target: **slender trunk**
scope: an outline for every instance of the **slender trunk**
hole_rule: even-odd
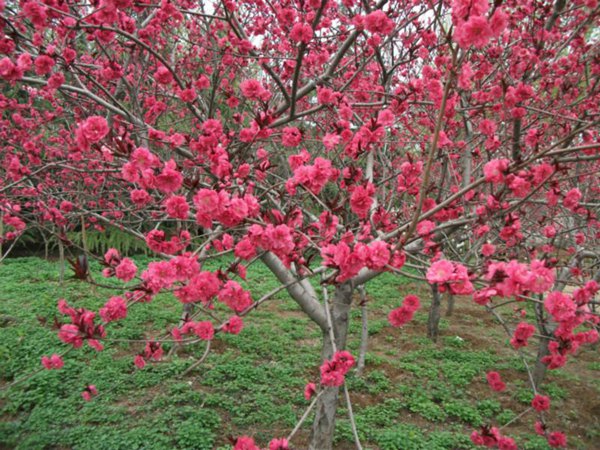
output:
[[[447,296],[447,301],[448,303],[446,312],[446,316],[448,317],[452,316],[454,310],[455,302],[455,296],[450,293],[448,293]]]
[[[433,342],[437,342],[438,337],[439,333],[439,325],[441,314],[441,297],[438,288],[437,284],[431,285],[432,295],[432,300],[430,309],[429,313],[428,324],[428,336]]]
[[[64,244],[62,240],[60,235],[58,235],[59,258],[59,265],[60,263],[59,272],[59,280],[61,285],[62,285],[64,281],[65,269],[65,261]]]
[[[48,260],[49,254],[49,240],[44,232],[42,230],[41,235],[42,236],[44,243],[44,250],[45,260]]]
[[[82,246],[86,255],[89,254],[89,250],[87,240],[87,235],[84,216],[82,214],[81,219],[81,234]]]
[[[358,289],[360,293],[361,317],[362,328],[361,329],[361,340],[359,349],[359,353],[357,365],[356,373],[358,377],[362,376],[365,366],[366,355],[368,347],[368,328],[367,305],[367,300],[366,291],[363,284]]]
[[[316,407],[316,412],[311,434],[309,448],[311,450],[332,450],[336,413],[339,391],[339,387],[327,387],[319,398]],[[332,324],[336,341],[337,351],[345,349],[349,320],[349,314],[352,298],[352,287],[348,284],[343,284],[336,287],[330,310]],[[323,347],[322,354],[323,360],[330,359],[333,355],[333,348],[328,332],[324,330],[323,337]]]
[[[551,339],[545,337],[541,337],[538,344],[538,351],[536,360],[532,375],[534,384],[539,390],[545,378],[547,371],[547,365],[541,359],[550,354],[549,345]],[[548,323],[544,314],[543,306],[537,302],[535,305],[535,311],[538,328],[538,332],[543,336],[552,336],[557,325]]]

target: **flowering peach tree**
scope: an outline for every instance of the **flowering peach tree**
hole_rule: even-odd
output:
[[[517,353],[538,341],[538,360],[527,372],[535,397],[531,407],[539,416],[534,428],[554,447],[566,447],[566,435],[546,427],[544,416],[551,407],[550,399],[538,392],[546,369],[562,367],[581,345],[598,341],[595,296],[599,289],[600,63],[598,25],[600,10],[597,0],[438,0],[285,0],[279,1],[107,0],[0,0],[3,33],[0,37],[0,172],[1,244],[8,249],[30,225],[54,231],[65,240],[64,230],[80,225],[101,230],[114,226],[145,242],[158,259],[141,268],[114,249],[100,256],[105,275],[129,283],[96,312],[75,307],[62,298],[57,304],[63,320],[57,335],[67,348],[88,345],[101,352],[113,322],[132,314],[160,292],[168,292],[183,305],[183,317],[173,317],[171,336],[146,343],[132,359],[139,370],[163,357],[163,342],[207,346],[222,333],[239,334],[257,307],[283,289],[324,333],[320,379],[308,384],[305,393],[315,414],[310,443],[312,449],[331,449],[340,389],[352,415],[351,398],[344,381],[356,358],[345,350],[353,292],[383,272],[419,274],[434,292],[467,297],[495,315]],[[280,288],[258,299],[239,283],[251,263],[264,264],[280,282]],[[471,435],[474,444],[506,450],[516,448],[514,440],[494,427],[484,427]],[[388,313],[390,326],[400,327],[410,321],[422,301],[410,294]],[[232,254],[229,266],[216,272],[204,269],[204,261]],[[301,422],[287,438],[274,436],[269,449],[287,449]],[[219,323],[209,311],[219,302],[229,308],[230,317]],[[64,363],[60,354],[42,358],[45,369],[60,369]],[[492,390],[506,389],[499,372],[486,374]],[[258,448],[251,437],[242,436],[235,443],[236,450]],[[514,316],[502,317],[497,306],[514,302]],[[88,401],[99,392],[91,383],[81,394]],[[361,448],[353,419],[356,448]],[[534,315],[523,306],[532,302]]]

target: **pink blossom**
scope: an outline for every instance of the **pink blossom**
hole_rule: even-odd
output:
[[[44,367],[49,370],[62,368],[64,366],[64,362],[61,356],[57,354],[53,354],[49,357],[45,356],[42,357],[41,362]]]
[[[290,39],[296,42],[301,42],[307,45],[311,40],[313,36],[313,31],[311,25],[307,23],[296,23],[292,28],[290,35]]]
[[[345,375],[354,364],[355,360],[349,352],[342,351],[336,353],[332,359],[324,362],[320,368],[321,376],[321,384],[324,386],[340,386],[344,383]]]
[[[495,253],[496,248],[493,244],[487,243],[486,243],[482,245],[482,249],[481,252],[484,256],[489,257]]]
[[[159,175],[155,177],[156,186],[161,192],[166,193],[172,193],[178,190],[181,186],[183,182],[183,177],[181,173],[176,170],[176,165],[174,160],[169,160],[165,165],[164,169]]]
[[[571,320],[576,315],[577,306],[568,295],[558,291],[549,293],[544,302],[544,307],[553,317],[558,322]]]
[[[485,17],[477,16],[472,16],[465,22],[458,25],[453,36],[454,40],[463,48],[469,48],[471,45],[477,48],[482,48],[488,43],[493,34],[489,24]]]
[[[138,369],[142,369],[145,367],[146,363],[146,362],[143,356],[141,355],[136,355],[134,359],[134,364]]]
[[[181,302],[186,303],[202,302],[203,304],[207,304],[209,302],[219,293],[221,283],[217,276],[213,273],[208,271],[203,271],[193,276],[190,280],[188,286],[182,288],[175,291],[175,295]]]
[[[359,218],[364,219],[366,218],[373,203],[373,199],[372,197],[375,191],[373,184],[369,183],[364,186],[359,186],[355,187],[350,198],[350,205],[351,209]]]
[[[47,55],[41,55],[36,58],[34,63],[35,67],[35,71],[37,75],[45,75],[51,72],[55,62],[53,58]]]
[[[82,398],[86,401],[91,401],[92,397],[97,395],[98,391],[95,385],[88,385],[81,394]]]
[[[236,335],[240,333],[243,328],[243,319],[236,315],[234,315],[224,324],[223,329],[224,332]]]
[[[428,270],[426,276],[427,279],[430,284],[437,283],[445,283],[451,280],[452,276],[454,272],[454,266],[451,261],[445,260],[440,260],[433,263]]]
[[[306,400],[310,400],[312,397],[316,392],[316,387],[315,383],[308,383],[305,387],[304,392],[304,396]]]
[[[509,20],[508,19],[508,15],[504,12],[503,8],[497,8],[492,16],[490,20],[490,26],[493,37],[499,37],[506,28],[508,24]]]
[[[234,450],[260,450],[260,449],[255,443],[253,438],[245,436],[240,436],[242,437],[237,438],[235,445],[233,449]]]
[[[251,100],[259,100],[264,96],[265,90],[262,85],[258,80],[252,79],[243,81],[240,85],[240,89],[243,96]]]
[[[252,300],[249,292],[244,290],[238,283],[230,279],[224,286],[218,294],[218,298],[235,312],[242,312],[252,304]]]
[[[125,318],[127,315],[127,302],[123,298],[118,296],[115,296],[110,298],[108,302],[100,309],[99,313],[102,318],[104,322],[109,323],[109,322]]]
[[[578,188],[574,188],[569,191],[566,194],[563,201],[563,205],[571,211],[575,211],[579,205],[579,200],[583,197],[581,192]]]
[[[282,140],[282,144],[286,147],[295,147],[299,145],[302,141],[302,135],[299,129],[295,127],[284,127],[282,131],[283,131]]]
[[[522,322],[517,325],[513,337],[510,342],[512,346],[516,349],[523,347],[528,345],[528,340],[535,332],[535,328],[533,325],[523,322]]]
[[[495,159],[488,162],[484,167],[483,172],[484,170],[485,179],[487,182],[496,183],[500,183],[504,181],[506,171],[507,171],[510,161],[507,159]]]
[[[453,20],[456,21],[466,20],[469,16],[482,16],[486,14],[489,8],[489,2],[486,0],[453,0],[451,3]]]
[[[132,280],[135,276],[137,272],[137,268],[135,264],[131,259],[127,258],[123,258],[119,264],[115,268],[115,273],[117,278],[123,281],[127,282]]]
[[[193,328],[194,332],[200,339],[205,340],[212,340],[214,336],[214,329],[212,323],[209,321],[199,322],[195,323]]]
[[[79,326],[72,324],[65,324],[61,326],[58,335],[59,339],[65,343],[73,345],[74,348],[80,348],[83,344],[83,339],[79,332]]]
[[[274,439],[270,441],[269,446],[269,450],[289,450],[289,445],[288,440],[284,438],[279,438],[281,439]]]
[[[0,77],[8,81],[17,81],[23,77],[23,70],[11,61],[11,59],[7,57],[0,59]]]
[[[165,201],[165,205],[167,214],[172,218],[180,219],[184,220],[188,218],[189,210],[189,206],[185,197],[183,196],[172,196]]]
[[[436,226],[434,222],[427,220],[423,220],[417,224],[416,230],[418,235],[422,237],[430,235],[433,230],[434,230]]]
[[[77,140],[81,148],[85,149],[89,148],[89,144],[101,141],[109,132],[107,120],[100,116],[90,116],[82,123],[76,131]]]
[[[486,378],[490,386],[494,391],[501,392],[505,390],[506,386],[506,385],[502,380],[499,373],[498,372],[494,372],[493,371],[487,373]]]
[[[222,212],[222,208],[223,200],[219,193],[210,189],[200,189],[194,197],[193,201],[196,208],[196,222],[206,228],[210,228],[212,225],[212,219]]]
[[[374,270],[381,270],[389,263],[391,254],[387,243],[383,241],[373,241],[369,246],[369,250],[368,257],[366,261],[367,267]]]
[[[548,410],[550,407],[550,398],[542,395],[536,394],[534,398],[531,403],[532,407],[537,411],[540,412]]]
[[[557,448],[562,447],[566,447],[567,445],[567,440],[565,434],[561,432],[551,432],[549,435],[547,440],[550,447]]]
[[[248,237],[244,237],[243,239],[236,244],[234,252],[235,256],[241,258],[245,260],[250,260],[256,256],[256,246]]]
[[[158,82],[156,83],[167,85],[165,84],[170,84],[173,80],[174,78],[172,73],[168,68],[164,66],[159,66],[161,67],[158,67],[154,74],[154,79]]]
[[[386,35],[392,33],[394,27],[394,23],[382,10],[377,10],[372,12],[365,17],[365,27],[369,32],[374,33],[380,33]]]

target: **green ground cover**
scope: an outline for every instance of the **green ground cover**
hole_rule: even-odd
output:
[[[7,389],[11,383],[40,369],[40,356],[66,351],[53,328],[57,299],[65,298],[72,304],[97,310],[115,291],[95,289],[78,280],[58,281],[58,263],[36,258],[7,259],[0,267],[0,448],[37,449],[227,449],[229,436],[253,435],[263,447],[273,437],[287,436],[308,405],[302,396],[305,383],[318,380],[320,333],[283,291],[245,320],[245,328],[239,336],[218,336],[206,361],[189,375],[181,375],[204,351],[204,345],[179,351],[170,361],[154,363],[139,371],[133,366],[133,357],[144,344],[110,341],[102,353],[86,347],[66,354],[63,370],[41,372]],[[400,330],[389,328],[385,317],[404,295],[417,292],[427,307],[427,287],[385,274],[368,285],[370,348],[366,371],[361,379],[351,373],[347,379],[360,436],[366,448],[424,450],[472,448],[468,436],[473,429],[489,423],[502,427],[528,407],[531,397],[521,363],[506,345],[507,339],[478,306],[459,299],[454,315],[443,319],[441,341],[434,345],[425,336],[426,307],[417,314],[415,321]],[[597,350],[591,349],[564,371],[550,374],[546,390],[553,398],[550,424],[568,433],[571,448],[591,448],[600,440],[599,397]],[[131,340],[161,336],[176,323],[182,307],[171,295],[161,295],[150,303],[134,307],[126,319],[109,325],[108,338]],[[546,449],[545,440],[532,434],[532,414],[515,421],[504,431],[517,439],[522,449]],[[254,299],[278,286],[275,279],[258,264],[247,271]],[[335,441],[338,449],[353,448],[352,432],[344,405],[340,406]],[[500,369],[510,388],[503,394],[492,393],[484,382],[485,370]],[[349,350],[357,354],[360,330],[360,311],[353,309]],[[100,394],[93,402],[85,403],[79,394],[87,384],[96,384]],[[309,430],[307,423],[293,441],[294,448],[304,448]],[[214,314],[226,318],[226,311],[217,307]],[[99,278],[99,266],[92,265],[94,275]],[[141,257],[139,266],[149,261]]]

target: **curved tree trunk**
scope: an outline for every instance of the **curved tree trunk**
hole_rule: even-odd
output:
[[[336,413],[339,391],[339,387],[327,387],[317,401],[315,418],[313,424],[310,439],[309,450],[328,450],[332,449]],[[345,348],[349,321],[349,315],[352,299],[352,287],[348,284],[343,284],[336,287],[335,293],[330,307],[332,323],[338,351]],[[323,347],[322,354],[323,360],[330,359],[333,355],[333,348],[328,332],[323,332]]]

